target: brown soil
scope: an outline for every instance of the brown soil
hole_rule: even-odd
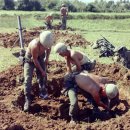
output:
[[[82,95],[78,96],[79,100],[80,112],[80,122],[75,125],[70,125],[69,122],[70,119],[68,115],[69,101],[67,97],[63,96],[60,92],[63,86],[63,77],[65,73],[65,64],[61,62],[51,61],[49,66],[48,79],[48,91],[50,99],[46,100],[41,100],[38,96],[38,84],[36,83],[35,74],[34,75],[32,91],[32,100],[33,100],[29,114],[22,111],[24,102],[23,88],[21,84],[22,78],[22,66],[15,66],[4,72],[0,73],[0,112],[0,129],[3,130],[5,129],[10,130],[23,130],[21,129],[41,130],[45,129],[52,130],[61,130],[68,129],[66,130],[74,129],[79,130],[79,129],[83,130],[90,129],[99,129],[103,130],[110,129],[114,130],[115,129],[122,129],[126,130],[130,128],[130,121],[129,104],[130,104],[128,95],[129,95],[128,89],[130,84],[129,77],[129,71],[116,64],[106,65],[97,63],[95,71],[91,72],[99,75],[106,76],[116,81],[120,81],[119,86],[120,84],[120,104],[112,110],[112,115],[107,115],[102,109],[102,114],[97,118],[92,117],[92,107],[85,99]]]
[[[60,93],[63,87],[63,78],[66,72],[65,63],[55,61],[51,61],[49,65],[48,72],[48,80],[47,87],[49,95],[49,100],[41,100],[38,96],[38,90],[39,92],[37,81],[36,83],[35,72],[34,75],[32,89],[32,101],[31,107],[29,113],[24,113],[23,110],[24,99],[23,88],[22,81],[23,83],[23,70],[22,66],[15,66],[5,71],[0,73],[0,130],[74,130],[97,130],[95,129],[102,130],[130,130],[130,113],[129,109],[130,101],[129,94],[130,90],[130,71],[127,69],[117,64],[112,64],[108,65],[97,63],[95,70],[92,73],[103,76],[107,76],[111,79],[116,81],[120,87],[120,104],[112,109],[111,114],[107,114],[103,109],[100,115],[96,117],[92,116],[92,107],[82,95],[78,95],[80,111],[79,115],[81,121],[76,124],[69,124],[70,118],[68,114],[69,106],[69,102],[68,98]],[[79,35],[75,34],[71,34],[67,31],[63,31],[55,30],[57,41],[63,40],[65,43],[69,45],[86,47],[89,43]],[[18,33],[6,34],[0,34],[0,45],[7,47],[11,47],[18,37]],[[33,38],[38,36],[42,28],[40,27],[32,30],[23,32],[24,38],[27,37],[24,39],[26,46]],[[17,42],[15,46],[19,45]]]
[[[72,46],[70,45],[77,46],[81,46],[85,47],[89,44],[91,43],[87,41],[83,38],[82,37],[81,35],[72,33],[69,33],[69,30],[64,31],[58,30],[53,30],[54,34],[55,33],[57,43],[58,42],[65,42],[66,44]],[[6,48],[8,47],[19,46],[19,39],[18,39],[19,37],[17,32],[15,33],[10,33],[12,34],[6,33],[4,34],[0,33],[0,46],[4,46]],[[27,46],[31,40],[39,36],[40,32],[44,30],[44,28],[40,27],[36,28],[34,28],[28,31],[24,30],[23,31],[23,39],[25,46]]]

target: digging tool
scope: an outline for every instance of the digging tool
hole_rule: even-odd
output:
[[[17,52],[13,53],[14,56],[18,58],[19,56],[20,62],[24,62],[22,61],[24,58],[25,52],[23,40],[22,35],[22,31],[23,29],[21,25],[21,21],[20,16],[17,16],[18,24],[19,36],[15,42],[14,43],[10,50],[11,51],[17,42],[20,41],[20,48],[21,48],[20,52]],[[21,61],[21,59],[22,59],[22,60]]]
[[[20,43],[21,49],[24,49],[24,45],[22,35],[22,31],[21,20],[20,16],[17,16],[18,22],[19,35]]]
[[[18,22],[18,27],[19,33],[20,47],[21,49],[19,55],[19,59],[22,65],[24,62],[24,58],[25,54],[26,50],[25,52],[24,45],[22,35],[22,31],[23,29],[21,25],[21,21],[20,16],[17,16]]]

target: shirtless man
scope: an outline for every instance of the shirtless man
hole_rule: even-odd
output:
[[[45,17],[45,23],[47,28],[45,29],[52,29],[52,25],[53,19],[52,13],[51,13]]]
[[[57,43],[55,47],[54,48],[55,52],[59,54],[60,56],[65,57],[65,59],[67,67],[67,71],[68,73],[72,72],[72,69],[71,64],[77,65],[75,66],[77,67],[73,67],[73,71],[79,71],[86,70],[90,70],[94,69],[96,62],[95,60],[90,60],[84,53],[77,51],[75,51],[71,49],[67,49],[67,46],[63,43]]]
[[[78,112],[78,108],[77,93],[77,89],[81,88],[80,89],[85,91],[87,93],[85,94],[90,94],[90,95],[94,102],[93,102],[95,106],[93,107],[97,107],[97,110],[99,105],[108,111],[110,110],[110,106],[113,105],[117,105],[113,103],[118,103],[117,101],[119,101],[119,94],[118,90],[117,85],[114,84],[113,81],[110,80],[106,77],[102,77],[92,74],[91,74],[86,71],[83,71],[79,73],[71,73],[65,76],[64,79],[64,85],[65,89],[64,92],[67,92],[68,95],[70,100],[70,105],[69,114],[71,117],[71,121],[72,121],[76,120]],[[108,99],[106,103],[105,103],[101,100],[103,99],[106,98]],[[96,106],[95,104],[96,102]],[[115,101],[116,99],[116,102]]]
[[[66,25],[68,13],[68,10],[66,6],[64,5],[66,4],[62,4],[62,6],[60,10],[61,20],[62,25],[62,29],[65,30],[66,29]]]
[[[27,49],[25,56],[24,71],[24,89],[25,99],[24,110],[26,113],[29,109],[31,101],[30,97],[31,91],[31,85],[32,79],[34,68],[36,68],[37,80],[38,78],[40,92],[39,96],[44,99],[48,97],[45,84],[46,72],[45,70],[47,66],[50,53],[51,49],[51,47],[53,44],[55,39],[53,33],[49,31],[43,31],[38,38],[35,39],[30,42]]]

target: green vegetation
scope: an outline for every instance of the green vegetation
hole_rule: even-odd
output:
[[[63,1],[57,0],[24,0],[0,0],[0,9],[9,10],[16,10],[33,11],[43,11],[48,10],[59,11],[60,8],[63,3],[67,6],[69,11],[72,12],[126,12],[130,11],[130,2],[126,0],[121,0],[117,2],[115,2],[111,0],[107,1],[103,0],[95,0],[95,2],[86,3],[79,0],[61,0]]]
[[[6,48],[6,49],[2,47],[0,47],[0,71],[6,70],[13,65],[14,65],[18,64],[18,60],[14,55],[13,57],[13,53],[14,53],[19,51],[19,48],[16,48],[12,50],[14,51],[10,51],[10,48]]]

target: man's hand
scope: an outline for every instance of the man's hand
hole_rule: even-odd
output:
[[[106,104],[104,109],[108,112],[106,113],[109,113],[111,109],[110,109],[108,105],[107,106]]]
[[[45,65],[47,66],[49,61],[48,60],[47,58],[45,61]]]
[[[44,71],[42,71],[42,76],[45,77],[46,77],[46,72]]]
[[[65,76],[69,74],[71,72],[67,72],[66,71]]]

